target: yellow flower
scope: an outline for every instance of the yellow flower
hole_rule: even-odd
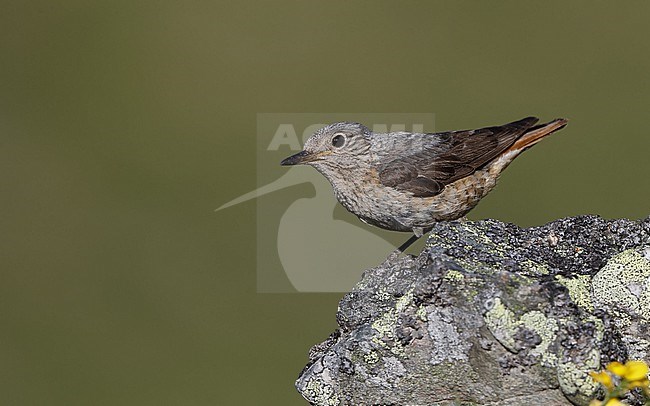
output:
[[[638,381],[642,380],[647,379],[648,371],[648,366],[645,362],[641,361],[635,361],[631,360],[626,362],[625,367],[626,370],[622,376],[629,381]]]
[[[639,381],[647,378],[648,372],[648,366],[645,362],[641,361],[630,360],[624,365],[618,362],[612,362],[607,366],[607,370],[618,376],[622,377],[629,381]]]
[[[611,389],[614,387],[613,383],[610,375],[604,371],[599,372],[595,372],[591,371],[593,372],[589,372],[590,376],[594,379],[594,381],[598,382],[604,385],[606,388]]]
[[[625,373],[627,369],[625,365],[624,365],[619,362],[611,362],[611,363],[607,365],[606,369],[616,375],[622,377]]]
[[[604,401],[596,400],[597,399],[593,400],[589,403],[589,406],[624,406],[625,404],[620,401],[616,398],[611,399],[605,403]]]

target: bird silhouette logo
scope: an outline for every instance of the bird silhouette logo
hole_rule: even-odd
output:
[[[428,113],[406,114],[363,113],[347,114],[314,114],[308,113],[286,114],[263,113],[258,115],[258,181],[259,187],[221,205],[216,211],[222,211],[236,205],[256,199],[258,228],[257,243],[258,292],[346,292],[359,280],[363,271],[381,263],[388,253],[394,250],[397,244],[390,241],[390,234],[363,224],[344,210],[337,210],[338,203],[327,180],[315,171],[302,167],[280,168],[277,162],[288,154],[300,151],[305,140],[318,129],[336,120],[349,119],[363,120],[376,131],[421,130],[425,127],[433,128],[434,116]],[[278,210],[277,198],[267,202],[264,196],[292,194],[287,190],[300,191],[290,197],[290,204]],[[305,184],[311,186],[313,193],[305,193]],[[282,272],[269,268],[279,264]],[[285,280],[284,286],[277,278]]]

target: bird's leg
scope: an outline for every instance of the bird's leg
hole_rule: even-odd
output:
[[[423,234],[419,235],[415,234],[412,236],[404,243],[399,247],[397,249],[395,252],[402,253],[407,249],[420,238]]]
[[[383,265],[389,264],[397,260],[402,253],[415,242],[421,238],[424,233],[420,231],[419,236],[417,232],[414,234],[394,251],[390,253],[386,259]]]

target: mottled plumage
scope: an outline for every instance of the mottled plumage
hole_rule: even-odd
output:
[[[559,119],[536,127],[537,118],[530,117],[504,125],[470,130],[435,133],[374,133],[361,124],[344,122],[331,124],[315,132],[306,142],[303,151],[284,160],[282,165],[310,164],[329,180],[340,203],[364,222],[395,231],[412,231],[417,235],[431,228],[436,221],[459,219],[473,208],[495,185],[500,174],[515,157],[547,135],[564,127],[567,120]]]

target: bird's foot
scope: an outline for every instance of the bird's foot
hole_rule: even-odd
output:
[[[381,264],[381,266],[388,267],[392,266],[393,264],[397,262],[399,258],[402,253],[403,252],[398,249],[395,250],[389,254],[385,261]]]
[[[409,247],[422,236],[422,233],[418,233],[421,235],[416,234],[412,236],[403,244],[395,250],[389,254],[389,255],[386,259],[382,264],[382,266],[390,266],[395,263],[408,247]]]

